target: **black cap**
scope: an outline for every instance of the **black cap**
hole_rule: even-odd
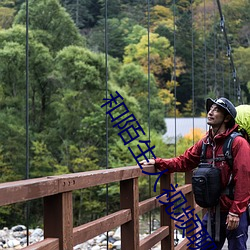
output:
[[[206,105],[207,113],[208,113],[212,105],[215,104],[219,106],[225,110],[231,115],[234,120],[235,120],[237,113],[237,112],[234,105],[227,99],[223,97],[221,97],[221,98],[213,100],[214,99],[208,98],[206,101]]]

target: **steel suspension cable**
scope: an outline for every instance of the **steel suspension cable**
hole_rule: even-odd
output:
[[[225,21],[222,11],[220,0],[216,0],[219,12],[220,18],[220,23],[221,31],[223,32],[227,47],[227,56],[229,59],[232,72],[233,79],[234,85],[234,91],[236,88],[236,93],[238,101],[239,105],[240,104],[242,103],[241,90],[240,82],[238,81],[237,80],[237,75],[232,53],[231,46],[229,42],[226,28]],[[237,84],[237,88],[236,86]]]
[[[219,70],[220,70],[222,85],[222,96],[225,96],[225,85],[224,72],[225,68],[224,65],[224,61],[222,57],[221,59],[221,52],[222,52],[224,48],[224,44],[222,40],[221,42],[221,39],[218,39],[218,46],[219,54],[218,54],[220,58],[219,57],[220,65]]]

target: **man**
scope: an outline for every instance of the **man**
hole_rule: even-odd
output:
[[[216,100],[207,99],[206,103],[207,115],[207,124],[211,126],[204,138],[188,149],[183,154],[176,158],[166,159],[159,158],[141,161],[140,163],[145,165],[152,164],[160,171],[168,169],[166,173],[181,172],[189,171],[197,167],[200,162],[200,158],[202,150],[202,144],[207,143],[206,158],[212,161],[216,168],[221,168],[221,185],[225,191],[231,177],[234,187],[233,198],[230,199],[226,192],[222,193],[220,200],[220,234],[219,241],[215,242],[218,249],[222,249],[226,238],[228,239],[228,250],[248,250],[246,245],[248,234],[248,228],[247,207],[250,200],[250,147],[248,142],[240,136],[235,137],[232,145],[233,165],[232,172],[226,160],[216,161],[214,159],[223,157],[223,146],[226,139],[231,133],[238,130],[238,126],[235,122],[236,114],[236,110],[233,104],[227,99],[222,97]],[[215,214],[214,209],[209,209],[210,213],[212,225],[212,236],[215,240],[215,221],[214,223]],[[208,215],[206,213],[202,222],[205,227],[207,227]]]

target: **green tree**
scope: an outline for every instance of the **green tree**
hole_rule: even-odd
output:
[[[98,0],[87,0],[83,1],[77,0],[60,0],[61,4],[65,7],[70,14],[76,25],[79,29],[87,30],[97,24],[99,19],[100,19],[100,11],[101,5]]]
[[[23,46],[15,42],[4,42],[0,48],[0,72],[1,94],[0,104],[1,110],[0,114],[1,118],[0,127],[0,139],[2,143],[2,148],[4,155],[4,163],[10,169],[16,174],[8,175],[9,172],[6,170],[5,180],[23,179],[25,175],[25,124],[25,114],[24,110],[25,98],[24,100],[25,93],[23,87],[23,83],[25,82],[24,73],[25,66],[24,68],[25,55]]]
[[[55,170],[54,168],[56,164],[56,161],[48,150],[47,147],[44,142],[33,141],[32,143],[31,150],[33,152],[33,156],[30,162],[30,176],[31,178],[38,177],[42,177],[46,176],[53,175],[55,174]]]
[[[41,131],[45,123],[49,122],[46,118],[45,114],[49,106],[51,93],[56,90],[53,87],[52,80],[50,77],[52,69],[52,57],[48,48],[38,42],[34,37],[34,33],[30,30],[29,49],[29,84],[31,89],[30,93],[31,103],[31,124],[36,131]],[[0,53],[1,61],[2,64],[1,71],[2,80],[6,96],[16,96],[18,102],[12,104],[24,112],[24,98],[21,102],[19,98],[23,98],[25,95],[25,66],[26,68],[25,59],[25,27],[16,24],[13,28],[0,32],[0,41],[2,41],[2,49]],[[12,98],[12,102],[16,99]]]
[[[12,8],[5,7],[1,7],[1,4],[0,7],[0,30],[1,28],[6,29],[10,27],[11,27],[14,17],[14,12],[16,11]]]
[[[106,136],[105,127],[105,108],[101,110],[101,105],[106,102],[102,99],[106,97],[106,91],[104,85],[103,77],[106,73],[104,56],[101,54],[96,54],[86,49],[74,46],[70,46],[59,52],[55,60],[55,69],[53,74],[58,83],[58,91],[53,97],[55,101],[51,104],[55,114],[56,119],[55,124],[60,124],[60,126],[57,125],[57,131],[51,127],[50,131],[54,131],[55,135],[53,141],[49,142],[52,148],[58,148],[67,154],[69,145],[74,144],[79,148],[93,145],[98,149],[99,153],[98,157],[101,165],[105,164],[105,156],[104,158]],[[129,106],[136,107],[135,100],[128,97],[127,93],[110,81],[109,86],[109,92],[114,94],[117,90],[126,100]],[[114,139],[112,137],[112,129],[109,134],[111,139],[111,144]],[[49,132],[49,140],[52,137]]]
[[[240,75],[240,80],[238,77],[238,81],[237,84],[239,84],[240,83],[245,95],[247,95],[243,98],[247,100],[242,100],[246,103],[248,103],[250,100],[249,94],[250,92],[250,75],[249,68],[250,66],[249,59],[248,59],[250,55],[250,48],[238,47],[240,48],[235,49],[234,55],[236,67],[239,70],[237,70],[239,77]]]
[[[148,36],[142,36],[140,42],[136,44],[132,44],[128,45],[125,49],[124,64],[133,62],[142,66],[145,72],[147,72],[149,66],[150,67],[150,71],[154,74],[157,80],[160,87],[165,85],[166,77],[170,79],[173,72],[174,65],[173,58],[173,48],[165,37],[160,37],[158,34],[152,33],[149,35],[150,43],[150,51],[148,51]],[[182,72],[183,64],[181,60],[178,60],[178,66],[176,69],[176,74],[177,76]],[[150,60],[148,63],[148,55]]]
[[[73,45],[84,45],[84,39],[80,34],[78,30],[70,16],[62,6],[60,5],[58,0],[42,0],[38,2],[34,0],[30,0],[29,3],[29,18],[30,22],[29,27],[30,30],[36,31],[36,39],[47,47],[54,52],[60,50],[66,46]],[[24,3],[15,18],[14,24],[19,24],[26,25],[26,7]]]
[[[148,79],[148,75],[144,73],[140,65],[132,64],[126,64],[121,67],[117,81],[120,86],[124,88],[129,95],[134,97],[140,104],[141,122],[146,124],[148,122],[149,114],[148,107],[149,109],[149,100],[150,102],[150,108],[151,128],[157,131],[163,131],[165,127],[164,120],[164,105],[160,98],[159,99],[158,91],[155,80],[154,76],[150,74],[150,79]]]
[[[157,6],[153,6],[150,13],[150,24],[151,22],[150,28],[154,30],[153,31],[157,33],[156,30],[157,28],[161,26],[171,30],[175,29],[174,28],[174,22],[173,13],[170,8],[166,7],[162,5],[155,5]]]
[[[124,54],[124,48],[129,44],[128,37],[131,33],[135,22],[131,19],[125,17],[121,19],[115,18],[110,18],[106,20],[107,24],[107,31],[104,30],[105,24],[104,25],[105,19],[101,19],[97,26],[92,29],[87,36],[88,46],[92,51],[107,52],[111,57],[117,58],[121,61]],[[105,35],[105,31],[107,40],[105,45],[103,38]]]

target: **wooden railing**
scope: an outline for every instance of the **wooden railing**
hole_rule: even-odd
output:
[[[120,226],[121,228],[121,250],[148,250],[156,244],[161,241],[161,250],[175,250],[187,249],[187,237],[178,246],[174,247],[174,228],[175,222],[167,214],[165,210],[165,205],[160,204],[155,197],[139,202],[139,193],[138,178],[144,175],[138,166],[132,166],[105,170],[101,170],[54,176],[24,180],[0,184],[0,206],[22,202],[40,198],[43,198],[44,210],[44,240],[26,247],[22,249],[29,250],[72,250],[75,245],[85,242],[94,237]],[[116,212],[77,227],[73,227],[73,212],[72,191],[105,184],[113,182],[120,182],[120,210]],[[139,238],[139,216],[144,214],[160,206],[160,227],[147,237],[140,241]],[[191,178],[191,173],[186,173],[185,181],[185,185],[178,188],[176,192],[181,190],[187,199],[187,206],[195,207],[195,213],[199,212],[201,209],[195,205],[190,182]],[[173,174],[167,174],[160,177],[160,190],[169,189],[172,182],[173,184]],[[143,169],[151,173],[155,172],[154,166],[148,166]]]

